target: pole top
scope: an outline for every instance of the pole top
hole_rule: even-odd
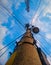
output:
[[[28,30],[30,26],[28,22],[25,26],[26,30]]]

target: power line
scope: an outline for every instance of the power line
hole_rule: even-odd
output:
[[[47,52],[47,55],[51,57],[47,51],[46,52],[47,48],[45,48],[47,47],[43,48],[44,46],[41,41],[41,45],[39,42],[39,44],[45,52],[46,54]],[[36,39],[40,42],[37,38],[37,37],[36,35]]]
[[[24,29],[24,25],[19,21],[15,15],[16,14],[12,14],[1,2],[0,4],[11,16],[16,19],[17,22],[16,23],[18,22]]]
[[[22,28],[18,25],[20,28],[20,29]],[[0,9],[2,9],[1,6]],[[1,10],[0,14],[2,12]],[[5,13],[4,10],[3,13]],[[11,27],[10,31],[12,29]],[[8,13],[8,15],[9,15],[9,14]],[[17,24],[16,23],[16,25],[17,25]],[[16,32],[16,29],[15,30]]]
[[[41,0],[40,0],[37,8],[37,12],[36,10],[33,18],[35,17],[36,13],[37,13],[41,3]],[[33,21],[33,20],[32,19],[32,21]],[[32,23],[31,24],[32,26]]]
[[[49,44],[49,42],[47,42],[45,38],[46,38],[46,37],[39,33],[37,34],[40,35],[42,39],[46,42],[46,44]],[[44,43],[43,45],[46,46]],[[47,46],[46,48],[47,51]]]
[[[44,36],[40,34],[39,35],[45,40],[46,44],[49,44],[46,40]],[[47,46],[46,49],[47,51]],[[45,44],[44,43],[44,45],[45,45]],[[50,51],[50,53],[51,53],[51,52]]]
[[[51,55],[49,55],[49,53],[45,50],[47,50],[46,46],[45,48],[43,48],[44,46],[43,45],[39,43],[42,48],[46,54],[47,55],[50,57],[51,57]],[[41,43],[42,43],[42,42],[41,41]]]
[[[24,32],[23,34],[22,34],[9,43],[6,45],[1,49],[0,50],[1,51],[5,48],[7,47],[15,41],[25,34]]]
[[[10,12],[9,11],[9,13],[10,13]]]
[[[47,49],[46,47],[44,47],[43,43],[41,42],[41,44],[39,43],[38,44],[40,44],[41,47],[43,48],[44,51],[48,54],[48,52],[46,51]],[[40,41],[37,39],[40,42]],[[46,50],[45,49],[46,49]]]
[[[39,3],[37,9],[38,10],[40,6],[41,0],[39,0]],[[36,10],[34,17],[35,16],[37,12]],[[29,1],[32,3],[33,3],[32,0]],[[27,22],[28,20],[24,18]],[[23,14],[22,16],[24,17]]]
[[[48,44],[50,43],[46,41],[47,38],[41,34],[39,33],[40,36],[44,39],[47,44]],[[45,38],[46,38],[46,39],[45,40]]]
[[[39,4],[37,8],[38,11],[41,1],[41,0],[39,0]],[[27,22],[29,20],[25,19],[25,17],[21,14],[24,18]],[[30,0],[31,2],[32,4],[33,2],[31,0]],[[36,11],[35,14],[36,16]]]
[[[39,6],[41,2],[41,0],[39,0],[39,3],[37,8],[39,8]],[[32,0],[29,1],[34,4]]]
[[[42,12],[45,8],[44,6],[41,11],[37,17],[35,21],[37,21],[38,18]],[[41,2],[42,4],[42,1]],[[32,25],[32,24],[31,23],[31,25]]]
[[[9,14],[12,14],[13,16],[15,16],[15,14],[13,14],[8,10],[8,8],[7,8],[3,5],[2,1],[0,4],[2,7],[7,10],[7,12],[9,12]],[[26,21],[28,21],[27,19],[24,18]],[[21,13],[22,16],[24,17]],[[22,24],[24,26],[24,25]],[[1,3],[2,3],[2,4]],[[20,23],[20,22],[19,23]]]
[[[44,48],[44,44],[43,46],[41,41],[41,45],[40,43],[38,43],[48,55],[49,53],[48,54],[46,50],[48,49],[46,48]],[[38,39],[38,41],[39,41],[39,40]]]
[[[9,50],[10,46],[0,55],[0,58]],[[14,44],[11,44],[12,47]]]
[[[11,17],[13,17],[17,20],[19,24],[21,24],[24,29],[24,25],[19,21],[15,15],[14,13],[13,15],[1,2],[0,4],[4,9],[6,9],[7,12],[11,15],[13,16]],[[42,0],[40,0],[39,4],[40,6],[41,1]],[[38,5],[37,9],[37,11],[39,7]],[[36,14],[36,13],[35,12],[35,14]],[[16,23],[17,23],[17,22],[16,21]]]

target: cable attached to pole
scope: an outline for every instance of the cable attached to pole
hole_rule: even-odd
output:
[[[9,50],[10,46],[0,55],[0,58]],[[14,44],[11,44],[12,47]]]
[[[49,56],[49,53],[45,50],[47,50],[46,46],[44,49],[43,47],[45,46],[41,43],[43,42],[40,43],[42,44],[38,43],[42,48],[43,49],[42,52],[44,50],[46,54],[47,52],[46,56],[47,54],[50,58],[51,56]],[[37,41],[41,42],[37,39],[37,35],[36,37]]]
[[[12,17],[16,19],[17,22],[16,23],[18,22],[21,26],[25,29],[23,24],[19,21],[15,15],[16,14],[12,14],[2,3],[0,3],[0,7],[1,5]]]
[[[46,41],[45,37],[46,39],[46,37],[39,33],[40,36],[44,39],[47,44],[50,44]]]
[[[9,46],[11,45],[9,44],[11,44],[18,39],[26,33],[24,33],[22,34],[9,43],[6,45],[1,49],[0,50],[1,51],[5,48]]]

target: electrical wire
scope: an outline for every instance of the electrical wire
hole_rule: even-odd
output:
[[[37,6],[37,10],[38,10],[41,3],[41,0],[39,2],[38,8]],[[28,22],[27,18],[26,20],[25,18],[22,14],[19,15],[23,16],[24,20],[25,20]],[[31,0],[29,1],[32,3],[33,3]],[[35,14],[36,16],[36,11]]]
[[[21,27],[18,25],[20,27],[20,30],[21,30]],[[4,14],[6,13],[3,11]],[[0,9],[3,9],[0,7]],[[15,29],[15,31],[18,29]],[[11,30],[12,28],[10,29]],[[1,10],[2,11],[2,10]],[[7,12],[7,11],[6,11]],[[8,14],[9,15],[9,14]],[[16,25],[17,25],[17,24]],[[23,31],[23,30],[22,31]]]
[[[37,10],[38,10],[40,6],[41,2],[41,0],[40,0],[38,5]],[[34,15],[35,16],[37,12],[38,11],[36,11]],[[29,1],[33,4],[32,0]],[[27,22],[28,20],[24,18]],[[22,14],[22,16],[23,16],[23,15]]]
[[[16,23],[18,22],[21,26],[25,29],[23,24],[19,21],[15,15],[16,14],[12,14],[2,3],[0,3],[0,7],[1,5],[12,17],[16,19],[17,22]]]
[[[38,43],[41,47],[43,49],[42,52],[44,50],[46,54],[47,52],[46,56],[48,54],[49,56],[49,53],[45,50],[47,50],[46,46],[45,49],[43,44],[42,46],[42,41],[40,45],[40,43]]]
[[[29,21],[26,19],[25,18],[20,12],[21,16],[23,16],[26,21]],[[9,13],[11,13],[10,10]],[[6,7],[5,8],[8,10]],[[14,13],[14,15],[15,15],[15,14]],[[24,26],[24,25],[23,24],[23,26]]]
[[[40,5],[41,1],[41,0],[39,2],[38,8],[37,6],[37,11]],[[19,15],[23,16],[23,18],[27,21],[29,20],[25,19],[25,17],[21,14]],[[29,1],[32,3],[33,3],[31,0]]]
[[[39,33],[40,36],[44,39],[47,45],[48,43],[49,45],[49,42],[45,40],[48,39],[49,38],[47,38],[41,34]],[[45,39],[45,38],[46,38],[47,39]]]
[[[37,17],[35,21],[37,21],[42,12],[45,8],[44,6],[41,11]],[[42,2],[42,1],[41,0],[41,2]],[[31,24],[32,26],[32,23]]]
[[[51,54],[50,56],[48,51],[45,50],[47,50],[46,46],[44,49],[44,44],[43,46],[42,41],[40,45],[40,43],[38,43],[41,47],[43,49],[42,52],[44,50],[46,54],[47,52],[46,56],[47,54],[50,58],[51,56]],[[41,42],[37,39],[37,35],[36,37],[37,41]]]
[[[0,58],[9,50],[10,46],[0,55]],[[14,44],[11,44],[12,47]]]
[[[0,50],[1,51],[5,48],[7,47],[15,41],[25,34],[24,32],[23,34],[22,34],[9,43],[6,45],[1,49]]]
[[[41,11],[37,17],[35,21],[37,21],[40,15],[45,8],[44,6]],[[41,2],[42,2],[42,1],[41,0]],[[32,26],[32,23],[31,24]]]
[[[46,43],[49,43],[46,41],[45,39]],[[44,9],[44,8],[43,7],[43,9]],[[42,12],[42,11],[41,10],[41,12]],[[35,13],[35,15],[36,15],[36,14]],[[37,19],[36,18],[36,20],[37,20]],[[47,49],[47,48],[46,47],[46,49]]]
[[[37,8],[37,12],[36,10],[33,18],[34,20],[35,15],[36,17],[36,13],[37,13],[39,8],[41,4],[41,0],[40,0]],[[32,26],[32,21],[33,21],[32,19],[31,24]]]
[[[46,51],[47,50],[43,48],[42,44],[39,43],[39,44],[41,47],[42,52],[43,52],[46,57],[49,56],[51,58],[51,55],[48,55],[50,54]],[[51,60],[50,58],[50,62]]]
[[[39,2],[37,3],[39,3],[37,8],[39,8],[39,6],[41,2],[41,0],[39,0]],[[33,4],[34,4],[32,0],[29,1]]]
[[[24,29],[24,25],[19,21],[15,15],[16,14],[12,14],[1,2],[0,4],[3,8],[7,10],[7,12],[15,18],[19,23],[20,24],[23,26]],[[42,2],[39,2],[39,6],[40,4]],[[38,5],[37,9],[37,11],[39,7]],[[40,0],[40,1],[41,1],[42,0]],[[36,14],[36,13],[35,12],[35,14]]]
[[[45,46],[46,45],[41,42],[43,46],[43,48],[44,46],[46,50],[48,50],[47,46],[46,48]]]
[[[12,14],[11,15],[14,17]],[[10,12],[9,11],[9,13],[10,13]],[[16,18],[16,20],[17,20],[17,19]],[[21,25],[22,25],[22,24],[21,23]]]
[[[48,55],[50,58],[51,56],[49,52],[48,52],[46,48],[45,49],[43,45],[39,43],[42,49],[43,49],[42,52],[44,49],[44,53],[47,53],[44,55]]]
[[[44,36],[40,34],[39,34],[42,38],[43,39],[45,40],[46,44],[49,44],[46,40]],[[45,47],[46,49],[47,50],[48,50],[47,47]],[[43,45],[45,46],[45,44]],[[51,53],[51,52],[50,51],[50,53]]]

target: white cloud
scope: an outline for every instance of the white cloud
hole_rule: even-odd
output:
[[[41,47],[40,43],[41,44],[37,39],[37,43],[36,43],[38,47]]]
[[[17,0],[19,1],[15,0],[15,9],[19,9],[17,8],[19,7],[21,2],[24,2],[24,0]]]
[[[51,7],[50,6],[51,6],[51,1],[50,0],[45,1],[45,3],[43,3],[37,12],[36,15],[33,17],[33,20],[32,20],[32,25],[38,26],[43,32],[49,32],[51,28],[51,25],[50,25],[51,23],[49,21],[46,23],[46,21],[44,20],[45,22],[43,22],[42,20],[39,19],[43,17],[48,17],[51,20],[51,16],[50,15],[47,15],[48,13],[51,14]],[[45,3],[46,3],[46,4]],[[48,5],[47,5],[48,4]]]
[[[46,16],[47,13],[51,13],[51,0],[45,0],[47,2],[48,5],[47,6],[45,4],[40,6],[40,7],[37,12],[36,15],[33,18],[32,24],[36,25],[37,26],[44,32],[48,32],[49,30],[48,28],[50,28],[49,24],[45,22],[42,22],[42,21],[41,22],[39,18],[43,16]],[[0,0],[2,4],[3,3],[4,6],[6,6],[7,9],[12,13],[12,11],[11,8],[13,3],[15,4],[15,7],[17,9],[21,2],[24,2],[24,0],[18,0],[18,3],[17,0],[15,0],[15,3],[13,2],[14,0],[5,0],[3,1],[3,0]],[[0,8],[0,11],[1,11],[1,15],[0,15],[0,24],[2,24],[4,20],[6,22],[8,20],[8,17],[10,16],[6,15],[7,12],[6,12],[6,10],[2,8]],[[0,42],[2,43],[3,39],[5,36],[7,31],[7,28],[5,27],[0,26]],[[51,34],[46,34],[46,36],[48,39],[51,39],[50,35],[51,36]],[[31,16],[29,16],[29,14],[24,15],[26,17],[28,16],[29,19],[31,18]],[[14,23],[14,21],[12,20],[12,26],[11,27],[13,27],[15,23]],[[1,62],[5,61],[3,59],[4,59],[5,57],[4,57],[1,59]],[[30,14],[32,14],[34,12],[31,10]],[[51,18],[51,16],[48,15],[49,18]],[[3,46],[2,44],[0,48],[2,48]],[[40,47],[40,45],[37,43],[37,44]],[[41,14],[43,15],[41,16]],[[10,34],[10,32],[8,32]],[[3,12],[3,11],[5,11]],[[16,3],[16,4],[15,3]],[[45,6],[46,6],[46,7]],[[4,12],[5,12],[5,13]],[[24,12],[25,13],[25,12]],[[11,34],[12,35],[12,34]],[[3,61],[2,60],[3,60]]]
[[[12,2],[11,2],[8,0],[3,0],[5,1],[1,0],[0,1],[0,5],[2,5],[6,7],[11,10]]]
[[[50,32],[51,32],[51,22],[48,21],[47,23],[44,19],[44,22],[42,20],[39,19],[43,17],[48,17],[49,19],[51,19],[51,15],[47,15],[48,13],[51,14],[51,0],[45,0],[45,3],[43,3],[43,6],[40,6],[44,8],[41,8],[37,11],[37,14],[34,17],[32,21],[32,25],[38,26],[42,32],[43,31],[45,33],[45,38],[50,39],[46,41],[48,41],[51,40],[51,33]],[[51,57],[47,57],[50,64],[51,65]],[[39,47],[41,46],[38,44]],[[51,54],[51,52],[49,54]],[[50,43],[49,46],[50,46]],[[46,4],[45,4],[46,3]],[[50,41],[51,42],[51,41]],[[49,49],[48,49],[49,50]],[[50,50],[51,50],[51,49]]]
[[[17,9],[22,1],[23,2],[25,1],[23,0],[3,0],[5,1],[1,0],[0,1],[0,3],[6,7],[6,8],[12,12],[11,8],[13,4],[15,7],[15,9]]]
[[[12,19],[11,28],[15,26],[15,21],[13,20]]]
[[[1,25],[4,21],[5,22],[7,23],[8,19],[9,15],[8,17],[8,12],[1,6],[0,7],[0,49],[2,49],[4,47],[3,42],[3,40],[7,33],[8,29],[5,27]],[[0,63],[3,65],[5,65],[5,63],[8,58],[8,54],[7,53],[3,55],[0,59]],[[9,8],[10,11],[11,5],[7,0],[2,1],[4,0],[0,0],[0,5],[2,4],[8,8]],[[8,48],[3,49],[1,52],[0,50],[0,56],[4,51]]]
[[[4,10],[2,11],[6,10],[7,14],[9,14],[9,15],[13,13],[12,9],[13,3],[15,4],[15,2],[13,2],[15,0],[3,0],[5,1],[1,0],[0,1],[0,5]]]
[[[4,55],[0,57],[0,61],[1,65],[5,65],[5,63],[8,59],[8,54],[7,51],[5,55],[4,53]],[[3,49],[1,52],[0,50],[0,55],[3,55],[1,54],[5,52],[4,51],[8,48]],[[0,44],[0,49],[4,47],[4,45]]]
[[[0,0],[2,3],[7,4],[8,2],[8,0],[3,0],[5,1],[1,0]]]
[[[15,31],[13,32],[11,31],[16,30],[15,27],[16,25],[14,20],[11,20],[11,24],[10,29],[12,29],[7,31],[7,35],[11,36],[9,37],[12,38],[14,37],[14,35],[13,35]]]
[[[35,13],[35,15],[33,17],[32,22],[31,20],[32,24],[32,25],[36,22],[39,17],[44,10],[46,6],[44,3],[44,0],[40,2],[42,3],[39,5],[39,7]]]
[[[48,61],[50,64],[51,65],[51,57],[49,56],[47,56]]]
[[[0,49],[2,49],[4,47],[3,42],[3,40],[7,33],[8,29],[7,28],[0,25]],[[7,52],[1,57],[0,57],[0,61],[1,65],[5,65],[5,64],[8,59],[8,53]],[[0,50],[0,56],[3,52],[8,48],[3,49],[1,52]]]
[[[1,63],[1,65],[4,65],[7,59],[8,59],[8,54],[5,54],[2,57],[0,57],[0,63]],[[3,39],[5,35],[5,32],[3,31],[3,32],[2,31],[0,36],[0,49],[2,49],[4,46],[2,43],[3,42]],[[0,51],[0,56],[2,55],[2,53],[4,53],[4,52],[7,48],[4,49],[2,51]],[[1,30],[0,30],[1,31]],[[4,32],[4,33],[3,33]]]
[[[51,0],[45,0],[46,2],[45,1],[46,5],[46,6],[43,11],[43,15],[44,17],[47,13],[51,13]]]
[[[51,39],[51,34],[47,33],[46,36],[48,39]]]
[[[7,30],[8,29],[2,26],[0,26],[0,45],[2,42],[4,37],[5,37]]]
[[[4,9],[0,6],[0,26],[3,22],[7,22],[9,16],[7,14],[6,10]],[[3,10],[4,10],[4,11],[3,12]]]

